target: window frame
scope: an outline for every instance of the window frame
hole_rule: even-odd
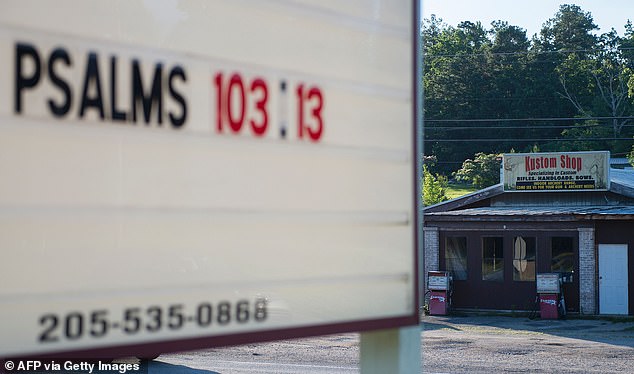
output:
[[[469,261],[468,238],[466,235],[447,235],[444,239],[444,262],[445,270],[451,272],[453,277],[453,281],[465,281],[469,279]],[[449,259],[459,259],[459,257],[448,257],[448,244],[451,239],[464,239],[464,247],[459,249],[464,251],[464,257],[463,255],[464,263],[464,277],[457,277],[453,267],[449,268]]]
[[[535,282],[536,280],[537,267],[538,247],[538,236],[530,236],[519,234],[514,234],[512,237],[512,245],[511,249],[512,255],[512,280],[515,282]],[[529,267],[529,265],[532,261],[532,277],[524,279],[523,280],[521,276],[523,272],[519,271],[516,266],[516,261],[527,261],[527,270]],[[516,258],[516,242],[518,238],[521,238],[526,244],[525,254],[524,258]],[[530,242],[532,242],[532,259],[531,261],[528,253],[529,249],[528,247],[529,243],[526,239],[531,239]]]
[[[488,235],[484,236],[481,236],[480,261],[481,261],[481,281],[491,282],[502,283],[506,282],[505,270],[504,241],[504,235]],[[500,242],[500,246],[499,251],[501,255],[498,260],[495,255],[497,250],[494,244],[493,253],[493,257],[485,257],[485,241],[488,239],[495,239]],[[494,272],[487,272],[486,275],[500,273],[502,277],[490,278],[485,278],[485,267],[487,259],[492,259],[493,268]],[[496,263],[498,263],[502,266],[499,270],[496,270]]]
[[[564,273],[573,273],[577,266],[576,263],[576,256],[577,258],[576,250],[579,250],[576,247],[574,238],[570,236],[549,236],[549,249],[550,261],[549,268],[551,272]],[[554,256],[554,246],[555,248],[553,241],[556,239],[564,239],[570,242],[570,252],[564,252],[558,256]],[[564,270],[559,267],[555,270],[554,265],[555,258],[562,255],[564,253],[569,253],[567,262],[568,262],[572,270]]]

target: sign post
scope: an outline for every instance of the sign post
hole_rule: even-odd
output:
[[[410,326],[401,328],[367,332],[361,333],[360,350],[360,365],[361,373],[366,374],[381,374],[385,373],[402,374],[422,373],[421,356],[421,330],[419,326]]]
[[[0,227],[0,356],[151,356],[157,353],[340,332],[398,329],[418,324],[417,220],[416,119],[419,113],[417,76],[418,2],[408,0],[336,5],[319,1],[242,3],[233,1],[117,2],[63,0],[54,4],[22,0],[4,2],[0,23]]]
[[[376,331],[362,332],[360,336],[360,368],[362,374],[381,374],[385,373],[404,374],[422,373],[421,329],[418,323],[415,325]],[[422,161],[423,151],[423,124],[422,69],[415,69],[414,80],[416,85],[414,97],[414,106],[415,110],[414,119],[416,145],[415,150],[417,156],[414,160],[416,167],[416,184],[421,187],[423,165]],[[419,285],[423,285],[424,270],[424,244],[421,237],[417,244],[419,277],[418,279]],[[422,66],[423,53],[421,36],[414,37],[413,52],[414,66]],[[422,200],[415,197],[416,213],[418,217],[417,231],[422,233],[423,227]],[[414,6],[414,25],[420,25],[420,8]],[[421,0],[417,6],[422,6]]]

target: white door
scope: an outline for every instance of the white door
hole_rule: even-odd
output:
[[[615,245],[599,244],[599,306],[601,314],[628,314],[628,249],[627,245]]]

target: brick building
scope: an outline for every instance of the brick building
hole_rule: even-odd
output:
[[[452,272],[454,283],[453,307],[468,309],[515,310],[531,310],[534,306],[536,291],[535,277],[537,273],[560,272],[564,278],[563,291],[568,312],[584,314],[634,314],[634,171],[611,169],[608,163],[609,154],[602,152],[555,154],[505,155],[503,182],[499,184],[453,200],[425,208],[424,219],[425,272],[433,270],[447,270]]]

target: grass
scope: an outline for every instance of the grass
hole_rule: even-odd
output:
[[[477,191],[477,188],[467,184],[460,184],[450,183],[447,188],[447,190],[446,194],[449,199],[452,199]]]

